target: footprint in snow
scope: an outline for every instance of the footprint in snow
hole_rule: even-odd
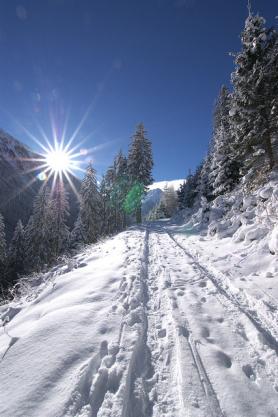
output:
[[[203,327],[201,331],[201,333],[202,337],[206,338],[210,336],[210,332],[208,328],[207,327]]]
[[[158,336],[159,338],[163,338],[166,337],[166,329],[162,329],[158,331]]]
[[[220,317],[216,319],[217,322],[222,323],[224,322],[224,318]]]
[[[217,351],[216,354],[217,363],[218,361],[219,365],[221,365],[226,368],[231,368],[232,364],[231,358],[224,352],[222,351]]]
[[[252,380],[253,381],[257,380],[256,379],[256,375],[251,365],[249,364],[242,366],[242,370],[248,379]]]

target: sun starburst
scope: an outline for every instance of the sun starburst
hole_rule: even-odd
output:
[[[68,150],[63,144],[63,142],[60,143],[56,142],[53,148],[50,144],[49,148],[42,156],[43,165],[40,167],[44,170],[43,172],[49,176],[55,176],[59,175],[60,177],[67,174],[74,174],[75,169],[80,169],[80,161],[77,159],[80,153],[73,153],[73,150],[71,149]]]

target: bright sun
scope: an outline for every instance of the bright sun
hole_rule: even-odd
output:
[[[46,156],[46,163],[48,167],[51,171],[53,173],[65,173],[69,171],[71,167],[71,160],[69,155],[66,151],[61,149],[62,150],[57,149],[59,150],[51,150]]]
[[[70,145],[70,141],[67,145],[63,145],[63,141],[59,142],[55,140],[54,147],[47,141],[48,147],[43,147],[45,152],[42,156],[41,160],[43,164],[39,167],[43,170],[38,174],[38,178],[42,181],[48,180],[53,176],[55,184],[57,178],[62,179],[64,176],[70,183],[70,176],[73,175],[76,170],[81,170],[80,166],[80,161],[77,159],[81,152],[74,153],[75,148],[69,149]]]

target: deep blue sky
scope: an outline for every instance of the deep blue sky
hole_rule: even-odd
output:
[[[67,138],[72,133],[91,103],[90,112],[77,137],[76,142],[91,134],[83,146],[87,148],[108,142],[107,146],[93,154],[98,173],[102,174],[110,163],[116,151],[121,148],[126,152],[132,134],[137,123],[143,121],[153,143],[155,163],[154,174],[155,180],[183,178],[190,168],[194,169],[205,153],[211,133],[213,104],[222,83],[229,83],[234,61],[228,52],[240,50],[239,34],[243,27],[247,12],[245,0],[49,0],[8,0],[0,2],[0,126],[33,148],[38,148],[15,121],[23,125],[39,138],[37,123],[44,128],[51,140],[50,113],[59,131],[65,123],[65,115],[69,113]],[[277,0],[253,0],[253,9],[265,16],[269,25],[273,25],[278,11]]]

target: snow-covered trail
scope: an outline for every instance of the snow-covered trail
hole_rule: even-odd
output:
[[[42,287],[38,297],[12,305],[9,310],[2,307],[2,317],[10,316],[10,321],[0,335],[0,417],[236,417],[278,417],[278,403],[277,316],[270,310],[254,311],[259,306],[244,298],[230,285],[228,278],[202,264],[185,242],[181,243],[160,222],[129,230],[77,256],[75,270],[59,270],[49,284]]]
[[[218,285],[220,279],[201,264],[198,258],[193,257],[189,248],[183,247],[164,229],[158,226],[150,234],[151,261],[154,266],[154,276],[165,284],[160,285],[161,322],[164,322],[165,338],[167,338],[167,327],[171,323],[177,334],[172,352],[173,359],[171,369],[175,379],[175,386],[181,393],[178,409],[173,415],[206,416],[278,416],[278,396],[277,389],[278,375],[277,346],[276,342],[277,320],[274,315],[270,327],[260,321],[256,312],[249,309],[237,299],[232,297],[227,282],[223,282],[223,286]],[[191,369],[187,368],[189,364],[195,364]],[[163,415],[160,410],[157,415]]]

